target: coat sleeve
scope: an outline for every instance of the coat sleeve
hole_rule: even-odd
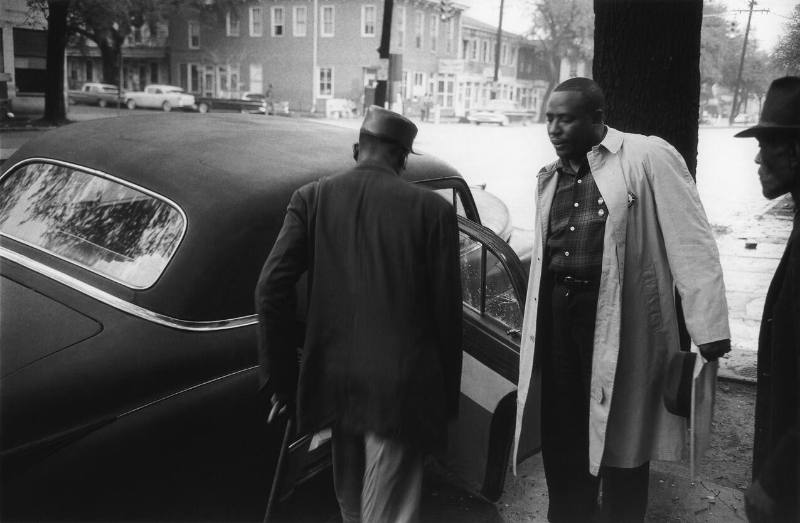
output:
[[[258,347],[260,368],[261,386],[269,385],[272,392],[282,393],[290,398],[294,397],[298,372],[297,352],[294,320],[296,302],[295,285],[300,276],[307,270],[308,262],[308,203],[301,189],[292,194],[281,230],[263,267],[255,291],[255,306],[258,317]]]
[[[460,382],[462,366],[462,296],[459,255],[459,236],[455,211],[449,204],[440,215],[430,232],[427,248],[431,270],[430,280],[432,288],[433,307],[438,337],[439,354],[444,376],[446,411],[449,419],[457,418],[460,393]]]
[[[697,345],[730,338],[727,303],[723,278],[717,246],[694,182],[681,155],[670,145],[658,137],[649,137],[646,164],[646,172],[653,191],[658,222],[662,232],[668,260],[674,281],[682,300],[687,328],[691,337]]]

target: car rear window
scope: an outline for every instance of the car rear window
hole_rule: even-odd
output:
[[[170,202],[144,190],[70,166],[46,162],[26,163],[7,174],[0,180],[0,234],[7,236],[60,257],[132,288],[146,288],[155,283],[174,254],[183,236],[186,225],[184,214]]]

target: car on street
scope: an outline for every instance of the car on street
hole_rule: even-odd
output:
[[[68,90],[68,101],[73,104],[80,104],[97,105],[102,107],[119,102],[119,90],[117,86],[110,84],[90,82],[83,84],[79,90]]]
[[[537,115],[536,111],[524,109],[518,103],[504,100],[491,100],[483,107],[471,110],[467,116],[468,121],[477,125],[484,123],[493,123],[503,126],[515,123],[520,123],[523,125],[531,124],[536,122]]]
[[[125,104],[128,109],[143,108],[160,109],[168,113],[173,109],[196,110],[195,99],[193,95],[185,93],[181,87],[177,86],[157,84],[146,85],[143,91],[129,91],[124,93]]]
[[[50,131],[20,147],[2,166],[0,177],[0,328],[0,482],[2,520],[226,521],[262,518],[284,433],[281,423],[266,424],[268,392],[258,393],[258,365],[253,292],[260,270],[281,227],[289,197],[301,185],[348,169],[355,132],[316,122],[214,114],[138,115],[81,122]],[[513,439],[520,336],[527,276],[523,263],[507,243],[513,229],[491,197],[469,187],[454,168],[430,155],[411,156],[402,177],[438,193],[456,208],[460,236],[464,323],[463,368],[459,419],[451,425],[448,448],[438,459],[463,483],[488,500],[496,500],[502,492]],[[291,433],[284,469],[277,490],[283,499],[295,486],[330,466],[329,432],[314,434]],[[296,346],[302,347],[305,280],[297,287]],[[524,434],[520,459],[538,450],[539,442]],[[481,213],[496,217],[482,223]]]
[[[244,93],[238,98],[221,98],[201,97],[196,99],[197,110],[201,113],[206,113],[212,111],[234,111],[244,113],[255,113],[266,114],[268,111],[268,105],[265,95],[257,93]]]

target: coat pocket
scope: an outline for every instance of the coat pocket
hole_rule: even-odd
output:
[[[659,331],[663,330],[663,324],[661,308],[661,299],[655,270],[653,264],[646,264],[642,272],[642,295],[649,328],[654,331]]]

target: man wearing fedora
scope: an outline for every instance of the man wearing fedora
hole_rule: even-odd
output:
[[[256,288],[256,306],[259,317],[259,349],[263,379],[272,390],[270,419],[296,400],[299,431],[312,432],[332,426],[334,485],[344,522],[394,522],[417,521],[424,453],[443,446],[447,422],[457,415],[461,370],[461,298],[458,231],[455,209],[436,193],[408,183],[399,176],[405,165],[418,129],[408,118],[373,105],[367,111],[353,153],[357,165],[345,172],[299,188],[290,199],[283,227],[264,266]],[[308,271],[308,301],[303,349],[297,381],[296,348],[290,331],[294,316],[293,298],[298,277]]]
[[[748,519],[753,522],[796,522],[800,520],[800,460],[798,454],[800,410],[800,247],[800,214],[796,211],[800,200],[800,77],[786,77],[773,81],[768,90],[758,124],[737,134],[736,137],[754,137],[758,140],[759,152],[755,159],[764,197],[771,200],[790,192],[796,207],[792,230],[784,253],[768,290],[762,319],[758,351],[757,393],[753,459],[753,483],[745,495]]]

